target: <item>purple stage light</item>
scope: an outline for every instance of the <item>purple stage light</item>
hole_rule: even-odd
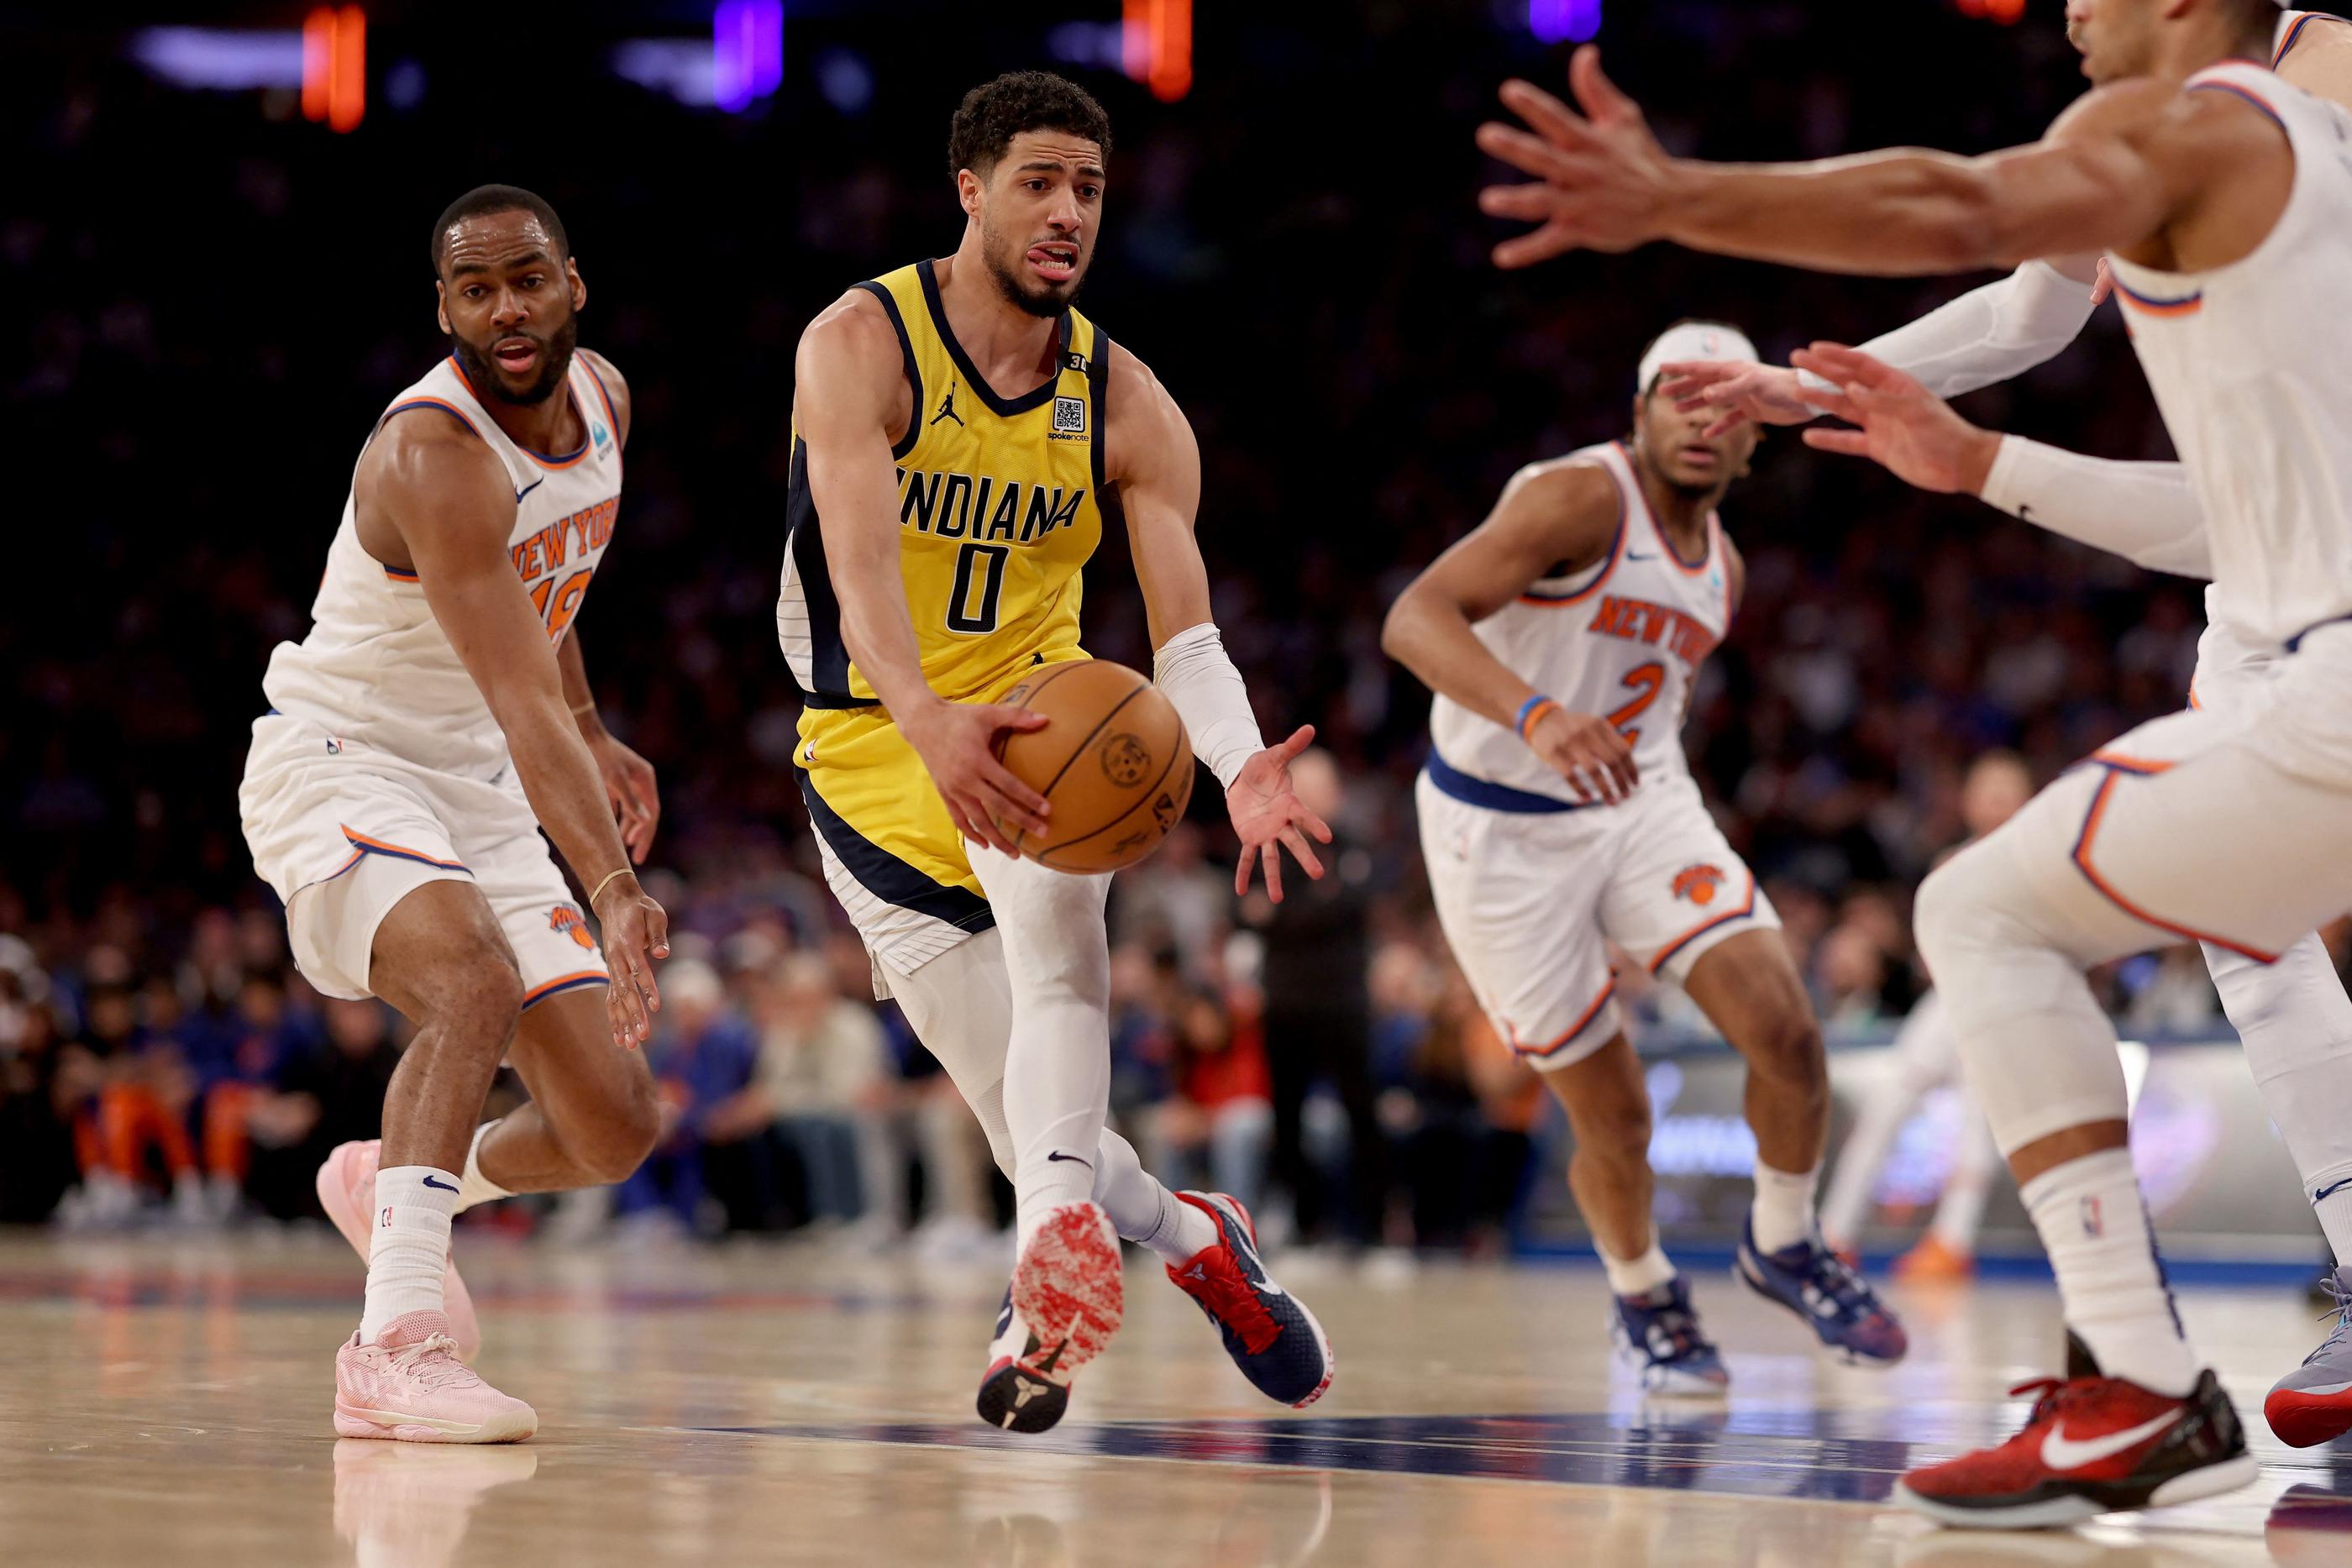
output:
[[[1538,39],[1546,43],[1588,41],[1597,36],[1601,21],[1601,0],[1528,0],[1528,26]]]
[[[715,103],[730,112],[740,112],[777,89],[782,78],[783,0],[719,0],[713,13],[713,84]]]

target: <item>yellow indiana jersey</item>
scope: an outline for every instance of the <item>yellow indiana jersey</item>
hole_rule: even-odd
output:
[[[1055,375],[1034,391],[1009,401],[996,396],[949,329],[931,262],[927,260],[857,286],[877,297],[897,330],[915,413],[896,447],[901,569],[924,674],[933,691],[951,700],[975,700],[1003,690],[1025,668],[1078,656],[1080,570],[1102,537],[1102,425],[1108,344],[1093,324],[1073,309],[1060,317]],[[802,733],[822,728],[818,710],[870,707],[876,694],[845,652],[808,475],[805,445],[795,434],[788,491],[788,539],[778,612],[780,639],[807,708]]]

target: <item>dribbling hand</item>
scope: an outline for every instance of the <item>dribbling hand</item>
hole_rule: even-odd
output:
[[[1225,793],[1231,820],[1242,845],[1234,885],[1236,897],[1247,894],[1254,866],[1262,864],[1268,897],[1278,904],[1284,898],[1279,850],[1286,848],[1310,879],[1320,880],[1326,870],[1307,839],[1328,845],[1333,838],[1329,826],[1300,802],[1293,789],[1289,765],[1313,743],[1315,729],[1306,725],[1277,745],[1255,754],[1244,766]]]
[[[1553,707],[1538,717],[1527,737],[1527,743],[1538,758],[1560,775],[1584,802],[1614,804],[1625,799],[1640,781],[1631,744],[1617,728],[1600,716]]]
[[[995,754],[994,740],[1000,730],[1034,731],[1046,727],[1047,718],[1030,710],[1001,705],[961,704],[941,701],[899,721],[899,727],[920,758],[946,805],[953,826],[961,836],[1017,857],[1013,831],[1042,835],[1049,808],[1044,797],[1016,778]]]
[[[652,963],[669,955],[666,910],[643,890],[633,873],[615,877],[606,884],[594,910],[600,924],[604,948],[612,974],[606,998],[615,1046],[632,1050],[643,1044],[650,1033],[652,1016],[662,1005]]]

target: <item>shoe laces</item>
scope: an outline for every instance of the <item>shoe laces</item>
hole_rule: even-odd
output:
[[[1845,1314],[1851,1315],[1877,1311],[1874,1298],[1863,1276],[1816,1237],[1808,1243],[1810,1255],[1807,1267],[1812,1283]]]
[[[458,1356],[457,1342],[447,1334],[436,1333],[415,1343],[393,1349],[390,1356],[395,1365],[425,1389],[435,1390],[473,1381],[473,1375]]]
[[[1259,1354],[1271,1346],[1282,1333],[1264,1301],[1243,1274],[1228,1246],[1223,1245],[1206,1250],[1181,1271],[1173,1271],[1180,1286],[1209,1310],[1218,1322],[1238,1334],[1249,1354]]]
[[[1639,1307],[1647,1321],[1644,1326],[1645,1339],[1654,1360],[1680,1361],[1706,1346],[1695,1313],[1683,1295],[1676,1293],[1661,1305]],[[1668,1354],[1658,1355],[1662,1339]]]
[[[2026,1381],[2011,1387],[2008,1393],[2012,1399],[2032,1396],[2034,1403],[2023,1427],[2009,1440],[2015,1444],[2067,1408],[2085,1402],[2105,1378],[2067,1378],[2050,1376]]]
[[[2308,1365],[2324,1356],[2352,1334],[2352,1291],[2339,1283],[2340,1273],[2332,1272],[2320,1280],[2321,1288],[2333,1303],[2326,1312],[2321,1314],[2321,1322],[2330,1315],[2336,1317],[2336,1324],[2327,1336],[2305,1359],[2303,1364]]]

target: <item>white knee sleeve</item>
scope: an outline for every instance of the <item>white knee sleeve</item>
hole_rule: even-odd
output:
[[[997,1165],[1010,1177],[1013,1168],[1011,1145],[1004,1122],[1003,1088],[1012,1023],[1012,1002],[1001,936],[993,929],[967,938],[910,973],[888,970],[888,986],[920,1043],[938,1060],[982,1125]]]
[[[2305,1184],[2307,1194],[2352,1176],[2352,1005],[2324,944],[2313,934],[2291,946],[2269,967],[2209,943],[2204,951],[2225,1011],[2238,1032],[2259,1092]]]
[[[1965,1075],[2004,1155],[2067,1127],[2126,1116],[2127,1096],[2113,1029],[2090,995],[2080,963],[2065,952],[2051,928],[2058,915],[2027,871],[2008,828],[1952,858],[1921,886],[1915,910],[1916,936],[1958,1033]]]

